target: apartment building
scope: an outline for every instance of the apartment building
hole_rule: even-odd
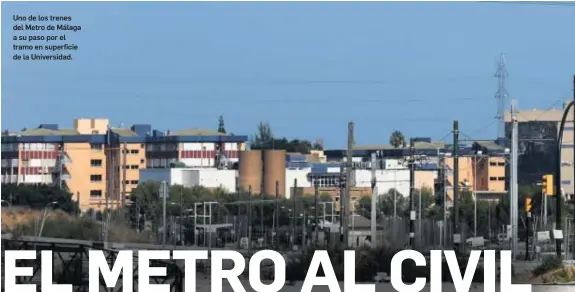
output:
[[[73,129],[60,129],[56,124],[42,124],[38,128],[25,130],[15,133],[4,132],[2,138],[2,165],[1,169],[2,183],[56,184],[68,189],[80,203],[81,209],[103,209],[107,205],[113,207],[121,205],[124,200],[128,200],[131,190],[137,186],[139,181],[139,170],[148,166],[157,167],[169,167],[175,163],[183,163],[193,167],[209,166],[206,160],[213,164],[220,163],[230,164],[234,162],[234,157],[238,157],[237,150],[244,147],[248,136],[229,136],[201,130],[186,131],[176,134],[152,130],[151,125],[140,124],[127,128],[117,128],[111,127],[108,119],[83,119],[75,119]],[[207,149],[224,149],[221,155],[216,155],[216,151]],[[189,156],[198,156],[204,158],[186,160]],[[200,148],[197,152],[188,148]]]

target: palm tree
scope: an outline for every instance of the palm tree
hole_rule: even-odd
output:
[[[390,137],[390,143],[394,148],[405,147],[405,138],[402,132],[398,130],[394,130],[396,131],[393,131]]]

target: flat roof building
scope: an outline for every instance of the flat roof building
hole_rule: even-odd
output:
[[[182,162],[190,167],[204,167],[225,166],[237,161],[238,151],[245,148],[247,136],[227,135],[207,130],[194,129],[175,132],[153,130],[149,124],[137,124],[127,128],[117,128],[111,127],[108,119],[83,119],[75,119],[73,129],[60,129],[56,124],[43,124],[34,129],[27,129],[15,133],[3,132],[2,141],[2,165],[1,169],[2,183],[56,184],[68,189],[79,202],[82,209],[105,209],[107,197],[110,207],[116,207],[129,198],[130,191],[139,184],[139,170],[143,168],[166,168]]]

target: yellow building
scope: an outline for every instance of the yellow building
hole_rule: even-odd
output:
[[[478,198],[489,198],[492,196],[500,196],[506,192],[506,171],[507,159],[502,148],[493,142],[487,141],[482,141],[474,143],[475,155],[459,156],[459,184],[460,190],[465,189],[478,194]],[[447,173],[447,181],[449,186],[454,186],[453,169],[453,157],[444,157],[442,160],[449,170]],[[453,188],[448,188],[448,195],[451,200],[453,199]]]
[[[2,183],[56,184],[68,189],[79,202],[82,210],[92,209],[101,210],[106,206],[117,207],[128,201],[131,190],[138,186],[140,169],[148,167],[170,167],[172,162],[185,161],[191,166],[206,167],[213,166],[216,160],[216,152],[220,148],[227,163],[237,162],[237,152],[245,146],[248,136],[233,136],[201,132],[196,135],[171,134],[153,130],[150,125],[134,125],[130,128],[114,128],[110,126],[108,119],[75,119],[73,129],[60,129],[56,124],[42,124],[38,128],[26,130],[16,133],[3,133],[2,142]],[[192,165],[200,160],[201,165]]]

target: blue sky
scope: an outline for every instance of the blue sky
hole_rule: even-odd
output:
[[[496,134],[496,80],[493,76],[499,54],[506,53],[509,74],[508,91],[511,97],[518,99],[520,108],[549,108],[572,96],[572,77],[575,72],[575,7],[493,3],[301,3],[107,2],[2,2],[2,129],[18,130],[24,127],[34,127],[41,123],[58,123],[69,128],[76,117],[109,117],[115,126],[149,122],[157,129],[216,128],[218,116],[223,114],[228,130],[237,134],[252,134],[258,121],[268,121],[277,135],[312,139],[323,138],[328,148],[345,146],[347,122],[352,119],[356,125],[356,141],[360,144],[387,143],[389,135],[394,129],[402,130],[406,136],[423,136],[440,139],[449,134],[454,119],[459,119],[463,134],[474,139],[494,138]],[[68,34],[68,41],[81,46],[73,61],[12,61],[13,14],[25,15],[34,14],[72,16],[74,24],[82,25],[82,31]]]

